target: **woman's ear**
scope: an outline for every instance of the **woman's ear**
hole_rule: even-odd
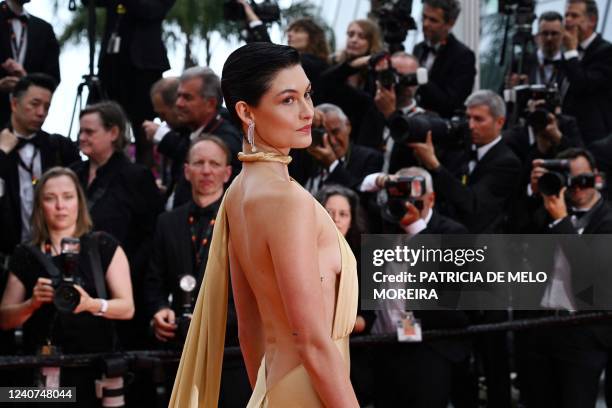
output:
[[[243,101],[240,101],[236,103],[235,108],[237,114],[243,123],[243,126],[248,126],[249,122],[253,120],[254,120],[251,110],[247,103]]]

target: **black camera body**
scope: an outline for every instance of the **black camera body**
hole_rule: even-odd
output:
[[[318,146],[322,147],[323,145],[323,137],[326,132],[327,132],[325,128],[321,126],[317,127],[313,127],[311,130],[312,146]]]
[[[541,193],[545,195],[558,195],[563,187],[572,188],[570,187],[595,188],[599,190],[603,188],[605,176],[603,173],[586,173],[573,176],[570,175],[570,159],[552,159],[550,160],[544,160],[540,167],[546,168],[548,172],[542,175],[538,180],[538,188]]]
[[[386,204],[383,207],[383,212],[387,220],[397,223],[403,218],[407,211],[405,205],[406,202],[411,202],[420,212],[423,208],[423,202],[422,197],[426,192],[425,178],[421,176],[401,176],[394,180],[386,180],[384,187],[387,198]]]
[[[424,143],[428,132],[432,131],[432,140],[434,144],[446,147],[459,147],[465,144],[466,140],[469,139],[469,128],[467,120],[463,114],[453,116],[449,121],[430,114],[424,113],[419,114],[405,115],[398,115],[391,119],[389,125],[390,133],[395,142],[404,144],[413,143]]]
[[[532,127],[536,134],[545,129],[549,122],[548,117],[550,113],[555,114],[556,110],[561,104],[561,100],[560,93],[557,87],[548,87],[544,85],[519,85],[513,89],[515,102],[520,116],[525,119],[527,124]],[[537,106],[534,111],[530,112],[527,106],[530,100],[544,100],[543,104]]]
[[[379,7],[375,14],[378,19],[378,23],[382,33],[384,41],[388,46],[390,53],[404,50],[403,43],[405,41],[408,31],[417,29],[416,22],[411,16],[412,10],[412,0],[387,0]]]
[[[54,289],[54,295],[53,302],[56,308],[61,312],[72,313],[80,303],[81,295],[74,286],[76,284],[83,286],[82,280],[78,274],[78,267],[80,248],[80,240],[77,238],[63,238],[61,242],[61,253],[59,260],[60,267],[58,269],[62,272],[61,276],[52,278],[52,285]]]
[[[259,4],[252,0],[251,0],[250,5],[255,13],[263,23],[270,23],[280,21],[280,9],[277,3],[271,0],[265,0]],[[224,19],[231,21],[246,21],[246,15],[242,4],[235,0],[226,0],[223,5]]]
[[[408,87],[427,84],[428,80],[428,73],[426,68],[420,67],[415,73],[407,74],[400,74],[391,64],[391,55],[385,52],[380,53],[372,56],[369,62],[370,68],[375,73],[376,79],[384,88],[389,89],[395,88],[396,92],[401,92],[401,90]],[[377,72],[374,67],[383,59],[386,59],[388,63],[388,68]]]
[[[186,339],[195,303],[197,292],[197,281],[194,275],[186,274],[179,276],[178,291],[173,298],[173,307],[176,312],[176,318],[175,322],[177,326],[177,331],[175,339],[178,344],[182,345]]]

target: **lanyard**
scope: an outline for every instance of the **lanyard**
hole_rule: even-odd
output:
[[[195,219],[193,215],[189,215],[188,221],[190,226],[191,236],[191,241],[193,248],[195,256],[196,265],[194,272],[199,272],[204,253],[209,243],[212,232],[215,222],[215,218],[211,218],[205,233],[201,235],[201,238],[198,243],[197,229],[195,223]]]
[[[17,42],[17,37],[14,31],[12,24],[9,19],[8,24],[11,36],[11,43],[14,59],[19,62],[24,43],[25,43],[25,39],[27,26],[25,22],[21,21],[20,22],[22,26],[22,30],[21,30],[19,42]]]
[[[19,154],[17,154],[17,157],[19,166],[23,168],[30,176],[32,183],[32,185],[36,185],[38,181],[38,177],[35,176],[34,171],[34,163],[36,158],[39,153],[39,150],[36,146],[35,149],[31,159],[29,165],[26,165],[26,164],[23,160]]]

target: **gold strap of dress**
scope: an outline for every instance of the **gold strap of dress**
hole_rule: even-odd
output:
[[[239,151],[238,155],[238,159],[243,162],[256,162],[260,161],[265,162],[277,162],[289,165],[288,164],[292,161],[292,157],[276,153],[264,152],[251,153],[247,154]]]

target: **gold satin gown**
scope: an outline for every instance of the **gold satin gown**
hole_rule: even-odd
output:
[[[202,288],[199,294],[175,381],[169,407],[180,408],[208,408],[217,407],[220,384],[228,300],[229,264],[228,251],[228,225],[224,197],[220,206],[217,216]],[[299,365],[290,371],[268,390],[266,383],[265,355],[258,371],[257,381],[247,408],[265,407],[274,408],[314,408],[323,406],[303,365]],[[341,255],[341,270],[336,298],[333,325],[330,335],[346,363],[347,376],[350,371],[349,336],[353,329],[357,311],[358,289],[356,260],[348,244],[340,232],[336,228]],[[266,157],[259,156],[256,160],[270,161]]]

